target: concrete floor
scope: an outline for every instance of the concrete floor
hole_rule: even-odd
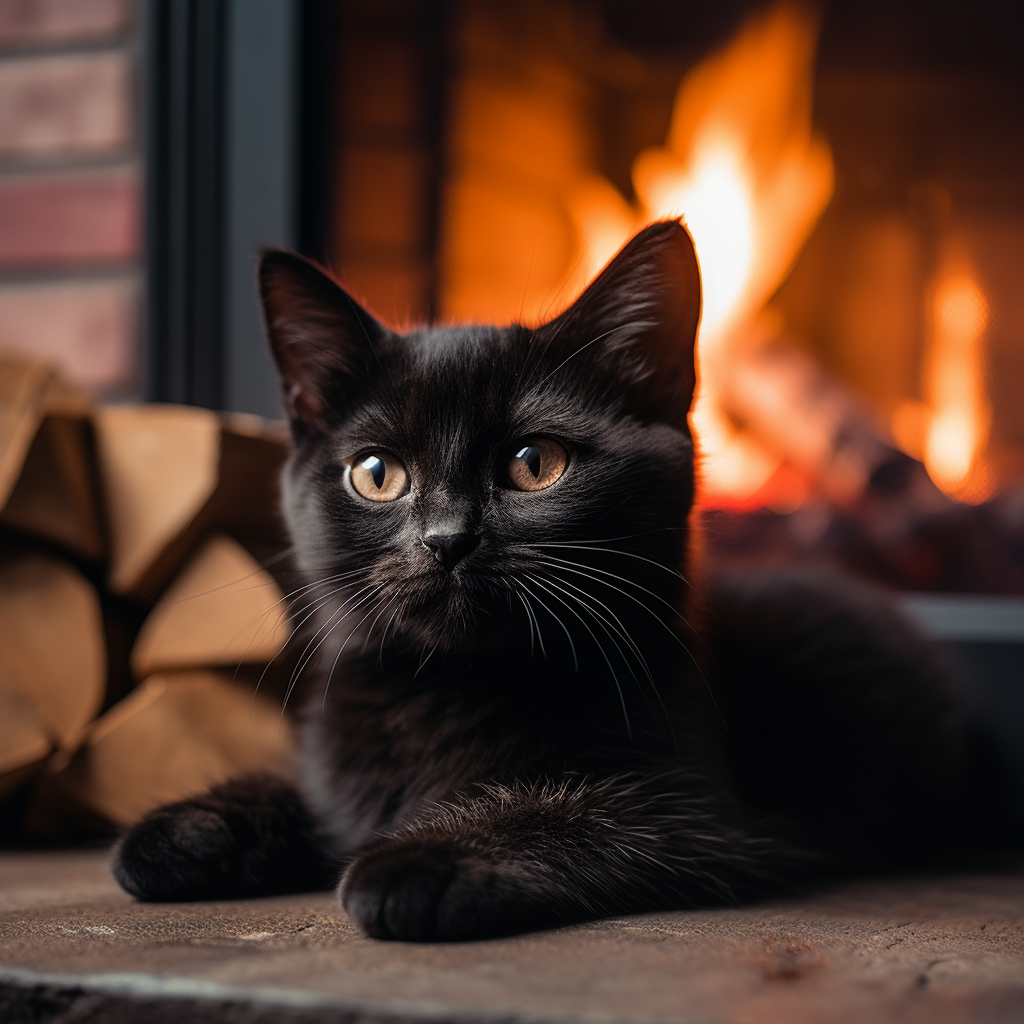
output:
[[[442,945],[384,943],[365,938],[348,922],[328,893],[206,904],[143,905],[120,891],[107,873],[105,852],[0,854],[0,1021],[93,1024],[127,1021],[174,1022],[403,1024],[407,1022],[577,1022],[791,1024],[806,1022],[907,1022],[992,1024],[1024,1021],[1024,874],[974,874],[845,884],[815,896],[744,907],[624,918],[503,940]]]

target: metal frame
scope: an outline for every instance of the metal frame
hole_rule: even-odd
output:
[[[278,383],[265,345],[255,289],[255,261],[261,245],[285,245],[323,256],[331,173],[326,147],[330,136],[332,60],[329,25],[335,5],[331,0],[146,0],[147,328],[146,332],[147,398],[279,417]]]
[[[225,4],[220,0],[150,0],[147,16],[147,137],[146,154],[148,395],[152,399],[217,407],[222,404],[225,371],[221,333],[223,284],[222,266],[223,122]]]

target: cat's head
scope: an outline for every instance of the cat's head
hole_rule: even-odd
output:
[[[455,651],[484,645],[532,643],[535,627],[552,647],[616,628],[609,618],[638,613],[635,604],[678,603],[693,493],[693,448],[686,419],[694,388],[694,342],[700,307],[699,273],[690,237],[677,221],[653,224],[630,241],[568,310],[536,330],[517,325],[422,328],[402,335],[380,324],[314,263],[287,251],[271,250],[262,256],[260,279],[266,322],[293,434],[293,451],[284,475],[284,506],[299,565],[341,589],[331,608],[341,634],[357,624],[416,649]]]

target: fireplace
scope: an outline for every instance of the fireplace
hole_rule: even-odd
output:
[[[349,0],[336,8],[338,80],[331,223],[322,251],[350,288],[386,320],[537,322],[557,311],[644,220],[683,213],[695,237],[705,280],[700,395],[693,417],[702,444],[702,492],[710,541],[725,558],[825,557],[904,589],[1024,593],[1024,405],[1018,397],[1024,377],[1024,179],[1024,98],[1016,51],[1022,16],[1014,5],[982,2],[966,25],[958,8],[833,2],[818,10],[791,4],[672,5],[654,0],[571,3],[407,2],[388,9]]]

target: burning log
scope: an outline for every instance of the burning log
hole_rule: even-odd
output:
[[[772,453],[782,467],[745,508],[711,507],[705,514],[710,548],[717,558],[733,561],[833,560],[858,573],[902,589],[963,591],[985,593],[1024,593],[1024,501],[1012,491],[978,507],[962,504],[944,494],[933,482],[924,464],[897,448],[862,401],[806,354],[778,339],[738,360],[722,386],[725,406],[732,417],[756,443]]]
[[[814,491],[839,508],[854,508],[882,479],[889,481],[882,489],[894,506],[885,516],[891,528],[904,510],[912,516],[949,509],[953,503],[932,482],[923,464],[900,452],[865,402],[802,350],[779,338],[772,342],[737,358],[723,377],[723,405],[732,419],[803,482],[807,493]]]

